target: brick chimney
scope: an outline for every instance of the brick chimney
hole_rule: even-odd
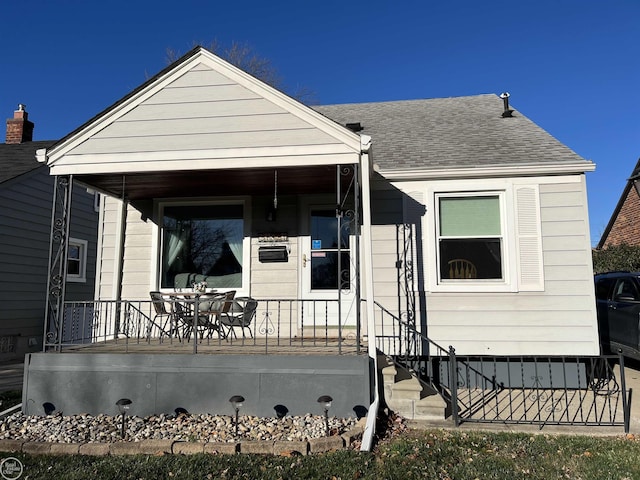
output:
[[[6,136],[6,144],[18,144],[32,141],[33,135],[34,123],[28,121],[28,114],[25,109],[25,104],[19,104],[18,109],[14,113],[13,119],[7,119]]]

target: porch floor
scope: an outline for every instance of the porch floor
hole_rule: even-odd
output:
[[[162,354],[231,354],[254,355],[266,354],[271,355],[364,355],[368,354],[367,341],[358,342],[354,339],[344,339],[340,341],[336,338],[293,338],[284,340],[275,338],[242,338],[226,341],[215,338],[199,340],[195,349],[193,340],[189,342],[182,340],[162,338],[138,339],[120,338],[103,342],[74,345],[63,345],[61,351],[67,353],[85,353],[89,354],[102,353]]]

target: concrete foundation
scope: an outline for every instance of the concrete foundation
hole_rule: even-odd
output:
[[[366,412],[371,402],[372,376],[369,356],[228,355],[36,353],[26,355],[23,395],[23,414],[44,415],[43,404],[49,403],[65,415],[82,414],[118,414],[116,403],[120,398],[127,398],[133,401],[128,414],[142,416],[163,413],[174,413],[176,408],[183,408],[194,414],[204,413],[230,415],[234,413],[228,399],[234,395],[240,395],[246,398],[240,414],[267,417],[276,415],[276,410],[290,415],[323,414],[322,407],[316,402],[320,395],[330,395],[333,399],[329,415],[343,417],[354,417]]]

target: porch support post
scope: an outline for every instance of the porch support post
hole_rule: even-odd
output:
[[[356,264],[355,268],[356,310],[356,350],[358,354],[360,354],[361,338],[362,331],[361,326],[361,272],[360,251],[361,235],[362,231],[360,221],[361,221],[360,212],[360,185],[359,178],[360,170],[357,164],[354,167],[354,219],[356,239],[355,250],[355,260]]]
[[[66,280],[68,257],[68,245],[72,196],[73,176],[55,176],[51,214],[50,248],[49,253],[46,303],[44,315],[43,352],[49,346],[53,346],[56,350],[60,350],[62,345],[64,318],[64,304],[66,289]]]
[[[114,272],[113,293],[113,297],[115,301],[115,317],[114,319],[116,323],[114,331],[114,338],[118,338],[119,334],[122,330],[124,324],[122,304],[122,287],[124,263],[124,255],[127,219],[128,205],[129,203],[124,194],[124,178],[123,180],[123,191],[121,201],[119,205],[119,222],[117,228],[117,236],[118,240],[116,246],[115,258],[116,260],[116,268]]]
[[[341,244],[342,238],[342,209],[341,186],[341,165],[337,164],[336,167],[336,208],[337,230],[337,263],[338,301],[337,305],[338,313],[338,353],[342,354],[342,328],[343,324],[341,302],[343,284],[342,279],[342,260],[341,262],[342,252]]]

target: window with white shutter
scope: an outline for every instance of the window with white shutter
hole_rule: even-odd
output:
[[[544,275],[541,236],[541,226],[539,202],[539,192],[537,186],[515,186],[516,240],[519,284],[518,291],[544,291]]]

